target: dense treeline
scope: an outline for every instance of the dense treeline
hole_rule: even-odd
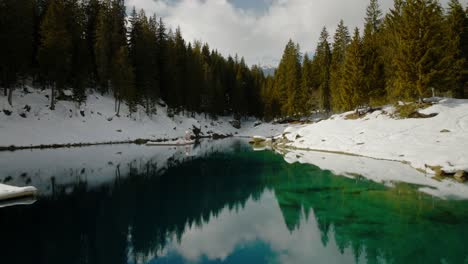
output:
[[[166,27],[163,21],[155,16],[147,16],[144,11],[127,13],[123,0],[0,0],[0,86],[4,87],[4,94],[12,105],[12,91],[27,79],[32,78],[37,86],[51,87],[50,108],[54,109],[55,101],[63,96],[62,90],[71,88],[74,92],[73,100],[80,102],[86,99],[86,89],[95,89],[103,93],[112,93],[116,99],[116,113],[119,114],[122,101],[129,105],[131,111],[135,111],[138,105],[144,106],[149,115],[154,113],[157,105],[162,100],[168,104],[173,112],[187,111],[209,113],[213,115],[232,114],[239,116],[253,115],[260,116],[262,109],[259,102],[260,88],[264,78],[261,70],[256,67],[249,68],[242,59],[229,57],[225,58],[206,44],[198,42],[186,43],[179,28],[174,32]]]
[[[351,110],[361,106],[377,105],[398,100],[415,100],[432,95],[432,90],[439,94],[462,98],[468,95],[467,61],[468,49],[468,9],[464,9],[458,0],[451,0],[446,12],[437,0],[395,0],[393,8],[384,16],[376,0],[371,0],[367,9],[363,34],[357,28],[351,35],[343,20],[339,22],[332,44],[326,28],[322,31],[314,56],[311,60],[307,54],[302,57],[299,46],[290,40],[286,47],[278,69],[273,77],[268,77],[263,85],[261,94],[265,115],[269,117],[297,115],[304,114],[312,110],[338,111]]]
[[[224,57],[201,42],[187,43],[182,37],[180,27],[173,31],[167,28],[162,19],[134,10],[128,14],[123,0],[0,0],[0,84],[4,89],[4,94],[12,105],[12,91],[30,78],[39,86],[52,88],[50,108],[54,109],[56,97],[64,97],[62,90],[70,88],[74,91],[72,100],[85,101],[87,89],[95,89],[103,93],[112,93],[116,99],[116,112],[118,116],[122,101],[133,111],[142,105],[148,114],[155,113],[156,105],[166,102],[172,111],[206,112],[212,115],[233,114],[238,117],[252,115],[270,119],[275,117],[304,115],[313,110],[334,111],[350,110],[361,106],[374,105],[401,100],[416,100],[436,93],[461,98],[467,96],[468,78],[468,11],[456,0],[451,0],[447,9],[443,9],[438,0],[394,0],[394,5],[385,16],[376,0],[370,0],[362,33],[356,28],[352,34],[341,20],[331,41],[326,27],[322,32],[313,56],[301,55],[300,46],[289,40],[274,76],[266,77],[257,65],[249,68],[242,58]]]

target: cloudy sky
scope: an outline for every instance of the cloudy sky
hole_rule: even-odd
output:
[[[210,47],[215,48],[223,54],[238,54],[245,57],[247,64],[275,65],[279,60],[285,45],[290,38],[299,43],[303,51],[310,52],[314,50],[322,27],[326,26],[330,32],[334,31],[339,20],[343,18],[348,28],[362,27],[365,10],[369,0],[126,0],[127,6],[134,6],[138,9],[144,8],[147,13],[155,13],[163,18],[171,27],[180,26],[184,37],[187,41],[199,40],[209,43]],[[392,6],[394,0],[380,0],[381,6],[385,11]],[[462,4],[467,5],[468,0],[461,0]],[[448,0],[440,0],[445,5]]]

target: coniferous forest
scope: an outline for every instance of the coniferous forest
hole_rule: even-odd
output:
[[[4,87],[2,94],[13,105],[12,91],[20,88],[28,80],[32,80],[34,87],[51,89],[50,108],[54,109],[56,100],[63,98],[65,89],[73,89],[73,100],[83,103],[89,90],[112,94],[116,101],[116,114],[119,115],[121,104],[127,104],[132,112],[139,106],[144,107],[148,114],[155,114],[157,104],[166,103],[173,112],[201,112],[213,115],[256,116],[270,120],[277,117],[306,115],[312,111],[318,110],[335,112],[405,100],[415,100],[432,95],[433,91],[440,95],[464,98],[468,95],[468,9],[457,0],[451,0],[446,9],[436,0],[395,0],[392,8],[385,15],[376,0],[371,0],[367,10],[363,29],[349,29],[344,21],[340,21],[333,36],[324,27],[313,53],[302,53],[299,45],[289,40],[274,76],[265,76],[259,66],[250,67],[238,56],[226,58],[207,44],[195,41],[190,43],[183,39],[180,28],[172,29],[160,18],[135,9],[128,13],[123,0],[0,0],[0,87]]]

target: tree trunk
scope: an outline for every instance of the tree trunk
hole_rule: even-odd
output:
[[[56,84],[55,82],[53,86],[52,84],[51,95],[51,99],[50,110],[55,110],[55,96]]]
[[[10,106],[14,106],[12,104],[12,95],[14,88],[12,87],[11,86],[8,90],[8,102]]]
[[[8,90],[8,88],[6,87],[4,87],[4,96],[7,96]]]
[[[117,109],[117,113],[116,116],[119,117],[120,117],[120,111],[121,101],[122,100],[118,99]]]

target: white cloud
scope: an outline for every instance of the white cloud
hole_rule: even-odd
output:
[[[272,64],[278,61],[286,43],[290,38],[299,43],[304,51],[314,51],[322,27],[326,26],[332,35],[339,20],[343,19],[350,29],[362,26],[368,0],[268,0],[272,3],[265,12],[257,13],[237,8],[227,0],[181,0],[177,1],[159,0],[127,0],[127,5],[145,9],[149,13],[155,13],[165,19],[166,23],[173,27],[180,26],[187,41],[200,40],[209,43],[211,47],[217,49],[224,55],[233,54],[238,54],[245,57],[248,64],[254,64],[261,63]],[[393,0],[381,0],[382,10],[388,10],[393,4]],[[467,4],[468,0],[462,0],[463,4]]]
[[[320,238],[321,233],[312,211],[307,219],[302,215],[299,228],[291,233],[287,228],[283,220],[283,216],[279,207],[274,193],[266,191],[262,196],[259,202],[249,200],[243,209],[237,211],[224,208],[217,217],[212,217],[208,223],[203,223],[202,227],[187,227],[184,231],[179,244],[174,237],[164,252],[169,253],[174,252],[189,262],[197,264],[204,256],[209,260],[224,260],[235,252],[236,248],[247,246],[256,241],[263,241],[278,255],[275,263],[354,263],[354,256],[350,248],[345,249],[344,253],[340,253],[332,230],[329,235],[330,240],[327,246],[323,245]]]

